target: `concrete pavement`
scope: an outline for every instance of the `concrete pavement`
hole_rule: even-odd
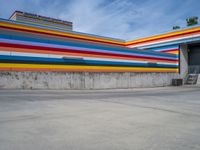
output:
[[[99,90],[91,91],[87,90],[81,91],[48,90],[50,91],[32,90],[0,90],[0,150],[61,150],[65,149],[74,150],[131,150],[135,149],[140,150],[200,150],[200,87],[167,87],[165,88],[157,88],[125,90]]]

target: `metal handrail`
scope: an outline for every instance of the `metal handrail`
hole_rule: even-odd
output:
[[[200,74],[200,65],[190,65],[189,68],[188,72],[189,70],[189,74]]]

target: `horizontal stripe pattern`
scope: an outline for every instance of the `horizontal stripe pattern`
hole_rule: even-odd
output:
[[[172,68],[156,68],[148,67],[150,68],[136,67],[119,67],[101,66],[88,66],[70,65],[52,65],[42,64],[44,65],[38,64],[24,64],[6,63],[0,63],[0,69],[4,71],[43,71],[61,71],[86,72],[175,72],[173,73],[178,72],[178,69],[176,68],[170,69]]]
[[[52,35],[60,37],[66,37],[79,40],[91,41],[96,42],[110,44],[119,45],[124,46],[124,41],[122,40],[111,38],[99,36],[88,34],[78,32],[70,31],[66,31],[61,30],[59,31],[54,29],[56,28],[46,27],[44,28],[43,26],[35,25],[27,23],[24,23],[13,21],[0,18],[0,27],[10,29],[14,29],[20,31],[25,31],[37,33],[41,33],[47,35]]]
[[[145,49],[148,50],[160,52],[166,53],[173,54],[177,55],[178,58],[179,52],[179,45],[170,45],[168,46],[154,47],[149,48]]]
[[[18,56],[15,54],[13,55],[0,55],[0,62],[13,62],[11,61],[18,62],[22,62],[27,63],[25,62],[34,63],[38,63],[42,64],[46,63],[51,64],[67,64],[65,65],[72,64],[78,64],[89,65],[93,65],[112,66],[128,66],[139,67],[137,66],[144,67],[154,67],[173,68],[177,68],[177,65],[171,64],[150,63],[143,62],[125,61],[117,61],[101,59],[101,60],[90,59],[86,59],[82,58],[83,59],[78,59],[67,57],[58,58],[46,57],[40,57],[22,56]]]
[[[179,44],[186,42],[189,39],[193,38],[197,38],[200,37],[200,26],[194,26],[196,27],[188,28],[184,29],[170,32],[163,34],[152,36],[144,38],[134,40],[126,42],[125,45],[128,47],[133,48],[140,47],[144,47],[154,45],[156,47],[155,45],[158,44],[163,44],[161,43],[168,45],[173,45],[173,44],[176,40],[178,45]]]
[[[163,53],[161,49],[152,50],[142,50],[134,49],[116,44],[121,41],[96,37],[94,39],[98,41],[98,43],[93,43],[88,36],[75,34],[71,37],[72,34],[69,32],[54,31],[52,32],[60,38],[53,38],[45,28],[45,30],[38,28],[30,26],[24,26],[24,24],[19,24],[4,22],[0,21],[0,70],[27,71],[67,71],[84,72],[82,71],[91,72],[178,72],[178,56],[173,54]],[[67,40],[61,35],[67,33],[70,40]],[[81,39],[76,38],[75,41],[74,36],[85,38],[85,42]],[[113,45],[107,45],[110,41]],[[23,26],[25,27],[27,31],[24,31]],[[38,33],[38,31],[43,31],[42,33]],[[38,34],[41,36],[36,37]],[[28,30],[29,34],[26,34]]]
[[[112,54],[117,54],[115,53],[122,54],[127,54],[137,56],[143,56],[144,54],[150,57],[171,59],[176,59],[177,57],[173,55],[169,55],[161,53],[157,53],[142,51],[143,50],[138,51],[138,50],[124,48],[108,47],[100,47],[97,45],[93,45],[75,44],[67,42],[58,42],[54,41],[37,39],[29,38],[25,38],[17,36],[12,36],[11,39],[9,35],[4,35],[0,34],[0,43],[14,44],[32,46],[37,46],[49,48],[53,48],[68,49],[78,50],[87,51],[104,52]]]

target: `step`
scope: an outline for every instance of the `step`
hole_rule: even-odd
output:
[[[185,84],[191,85],[196,84],[197,84],[198,74],[188,74],[188,76]]]

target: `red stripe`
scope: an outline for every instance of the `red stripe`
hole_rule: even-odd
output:
[[[4,43],[0,42],[0,46],[18,48],[26,48],[31,49],[46,50],[57,51],[64,52],[68,51],[67,52],[79,53],[90,54],[102,55],[111,56],[117,56],[131,58],[141,58],[151,60],[164,60],[172,62],[177,62],[177,60],[175,60],[164,58],[156,58],[144,56],[132,56],[124,54],[111,54],[103,52],[94,52],[88,51],[76,50],[64,48],[53,48],[49,47],[35,46],[26,45],[18,44],[12,44]]]

